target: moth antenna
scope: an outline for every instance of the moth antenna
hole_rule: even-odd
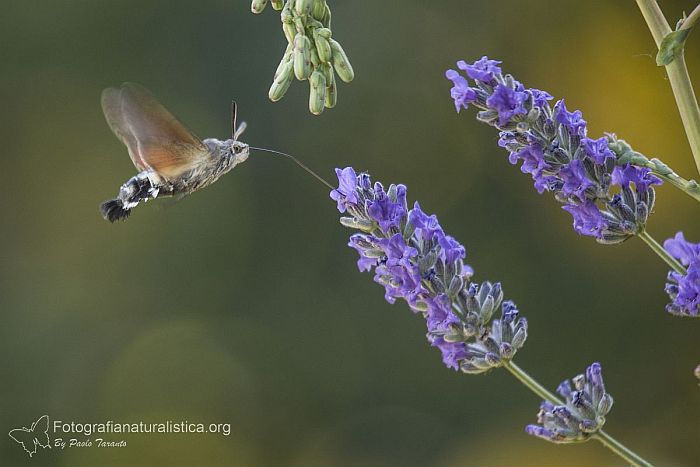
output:
[[[243,121],[238,127],[237,124],[237,113],[238,109],[236,101],[232,101],[231,106],[231,135],[233,140],[237,141],[240,136],[245,130],[247,127],[247,123]]]
[[[231,133],[232,139],[236,140],[237,126],[237,105],[236,101],[232,101],[231,104]]]
[[[334,191],[335,187],[315,172],[309,168],[298,159],[292,155],[282,152],[270,149],[254,147],[250,146],[249,148],[253,150],[261,151],[270,153],[286,157],[292,160],[296,164],[304,170],[322,183],[327,187]]]

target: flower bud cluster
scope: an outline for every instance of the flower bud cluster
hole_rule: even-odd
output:
[[[271,2],[273,8],[281,11],[282,28],[287,41],[287,47],[274,75],[272,84],[269,91],[269,98],[275,103],[285,95],[294,78],[301,81],[308,80],[310,88],[309,103],[309,111],[315,115],[321,114],[325,108],[333,108],[337,102],[337,88],[335,75],[347,83],[354,79],[354,71],[342,46],[332,37],[331,24],[331,12],[325,0],[287,0],[283,1]],[[268,0],[253,0],[251,7],[252,12],[257,14],[262,12],[267,4]]]
[[[667,312],[679,316],[698,317],[700,309],[700,243],[693,243],[686,241],[682,232],[678,232],[675,237],[664,242],[664,249],[682,264],[685,269],[685,275],[677,271],[669,271],[665,289],[671,301],[666,307]]]
[[[596,237],[598,242],[609,244],[619,243],[643,231],[654,206],[655,196],[654,186],[663,183],[648,168],[634,165],[619,152],[628,146],[611,134],[595,139],[587,137],[587,124],[579,110],[570,112],[562,99],[551,106],[549,102],[554,98],[549,93],[524,86],[510,75],[503,75],[498,61],[483,58],[471,64],[461,61],[456,64],[463,73],[450,69],[445,76],[454,83],[451,92],[457,112],[472,105],[478,109],[477,119],[500,130],[499,145],[509,151],[509,161],[513,164],[520,164],[521,172],[530,174],[539,193],[550,191],[573,218],[573,227],[578,234]]]
[[[556,391],[565,398],[565,405],[556,405],[549,401],[542,401],[538,415],[538,425],[529,425],[525,428],[527,433],[555,443],[571,443],[585,441],[602,428],[605,422],[605,417],[611,409],[613,404],[613,398],[605,390],[602,375],[602,369],[600,363],[594,363],[586,369],[586,374],[579,374],[570,381],[565,379]]]
[[[424,213],[417,202],[409,210],[406,199],[407,188],[403,185],[391,185],[386,189],[379,181],[373,185],[367,173],[358,174],[349,167],[336,170],[340,185],[329,194],[337,203],[339,212],[351,214],[340,219],[342,225],[360,231],[350,237],[349,245],[359,253],[358,268],[362,271],[374,271],[374,280],[385,288],[385,300],[394,304],[397,298],[405,300],[411,309],[425,318],[428,332],[427,337],[431,345],[440,349],[444,364],[450,368],[471,374],[482,373],[508,362],[524,344],[527,337],[527,320],[521,317],[514,303],[504,300],[500,283],[485,282],[478,284],[470,281],[473,274],[472,268],[464,263],[466,252],[462,245],[444,232],[435,216]],[[494,315],[500,308],[500,317],[493,319]]]

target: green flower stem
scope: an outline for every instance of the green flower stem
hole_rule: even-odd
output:
[[[653,174],[684,192],[698,201],[700,201],[700,185],[694,180],[687,180],[676,173],[667,165],[662,161],[656,158],[649,159],[643,154],[636,151],[624,140],[611,136],[609,139],[609,149],[611,149],[618,159],[618,165],[623,166],[628,163],[641,167],[649,168]]]
[[[674,258],[652,237],[645,231],[640,232],[636,235],[641,239],[662,259],[674,270],[679,273],[683,275],[687,273],[686,269]]]
[[[693,198],[700,202],[700,185],[694,180],[687,180],[677,174],[658,160],[654,159],[648,161],[642,165],[652,170],[652,173],[668,183],[674,186]],[[659,169],[663,167],[663,171]]]
[[[653,465],[632,451],[608,434],[602,430],[599,430],[593,437],[609,449],[632,465],[644,467],[653,467]]]
[[[700,173],[700,109],[694,93],[683,54],[665,66],[667,73],[685,129],[694,159]],[[660,46],[665,36],[672,32],[671,28],[655,0],[637,0],[638,5],[648,25],[657,46]],[[700,13],[696,9],[690,16],[696,18]]]
[[[558,405],[563,405],[564,403],[562,400],[548,390],[512,361],[504,362],[504,367],[523,384],[542,399],[547,400]]]
[[[532,377],[513,362],[508,360],[503,366],[517,379],[534,393],[541,398],[558,405],[563,405],[563,401],[555,395],[549,391]],[[615,439],[604,431],[600,430],[591,437],[593,437],[631,465],[642,467],[652,467],[652,464],[648,462]]]

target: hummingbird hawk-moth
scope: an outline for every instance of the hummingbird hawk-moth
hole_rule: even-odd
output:
[[[107,122],[114,133],[126,146],[133,163],[139,172],[122,185],[116,198],[103,202],[100,207],[103,217],[111,222],[128,218],[132,209],[142,202],[166,196],[183,196],[210,185],[234,167],[248,158],[250,149],[249,145],[237,140],[246,127],[245,122],[236,128],[237,106],[232,103],[232,138],[224,141],[213,138],[201,140],[182,124],[142,86],[134,83],[125,83],[119,88],[108,88],[103,91],[101,99],[102,108]]]

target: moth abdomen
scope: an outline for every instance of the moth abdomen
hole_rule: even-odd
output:
[[[113,199],[103,202],[100,206],[100,211],[103,217],[113,223],[118,220],[124,220],[128,218],[130,214],[130,209],[125,208],[123,202],[119,199]]]
[[[156,198],[160,194],[162,189],[168,188],[157,184],[150,179],[148,171],[144,171],[133,177],[121,186],[117,198],[103,202],[100,206],[100,211],[103,217],[111,222],[128,218],[131,210],[141,202]]]

